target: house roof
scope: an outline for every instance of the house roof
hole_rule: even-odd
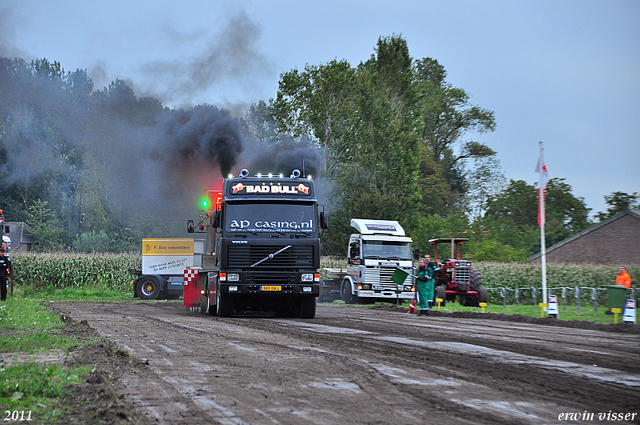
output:
[[[582,237],[611,223],[627,215],[630,215],[640,220],[640,209],[629,209],[622,212],[599,223],[592,226],[546,249],[546,253],[548,253]],[[528,261],[533,261],[541,257],[541,252],[539,252],[527,258]]]
[[[11,251],[14,252],[18,251],[18,250],[22,244],[34,244],[36,241],[34,237],[28,234],[28,232],[31,228],[27,223],[23,222],[7,222],[4,223],[10,227],[10,232],[6,235],[11,238]]]

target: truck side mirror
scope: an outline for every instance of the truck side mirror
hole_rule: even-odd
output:
[[[417,247],[414,251],[414,259],[418,260],[419,258],[420,260],[420,251]]]
[[[220,226],[221,213],[219,210],[215,210],[213,213],[212,227],[215,228],[219,228]]]
[[[320,214],[320,227],[323,229],[327,229],[328,227],[328,214],[326,211],[322,211]]]
[[[195,226],[194,224],[194,220],[188,220],[187,223],[187,232],[190,233],[194,233]]]

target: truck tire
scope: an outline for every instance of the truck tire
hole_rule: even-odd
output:
[[[158,298],[161,292],[159,283],[156,278],[151,276],[141,278],[136,285],[136,290],[140,299],[147,300],[154,300]]]
[[[342,285],[341,294],[341,299],[347,304],[352,304],[356,303],[357,299],[357,298],[353,296],[352,291],[351,284],[349,280],[345,280]]]
[[[446,296],[447,298],[446,290],[444,286],[438,286],[435,291],[435,294],[434,305],[437,306],[437,299],[440,298],[442,299],[441,306],[445,306],[446,304]]]
[[[307,319],[314,319],[316,312],[316,307],[317,297],[304,297],[301,301],[301,312],[300,317]]]
[[[482,283],[482,277],[481,273],[478,268],[474,267],[471,267],[470,284],[470,289],[474,291],[476,291],[481,287]]]
[[[220,288],[218,286],[216,307],[217,309],[217,316],[222,317],[231,317],[233,313],[233,301],[228,294],[221,294]]]

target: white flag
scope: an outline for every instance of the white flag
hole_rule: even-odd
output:
[[[547,184],[549,179],[549,177],[546,165],[544,161],[542,152],[541,151],[540,156],[540,157],[536,166],[535,171],[536,173],[540,173],[540,169],[542,168],[542,170],[540,182],[540,187],[544,189],[546,189]]]

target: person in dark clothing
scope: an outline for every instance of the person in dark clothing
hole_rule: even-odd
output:
[[[7,278],[9,277],[11,269],[11,262],[9,258],[5,256],[5,250],[0,248],[0,300],[5,302],[7,295]]]

